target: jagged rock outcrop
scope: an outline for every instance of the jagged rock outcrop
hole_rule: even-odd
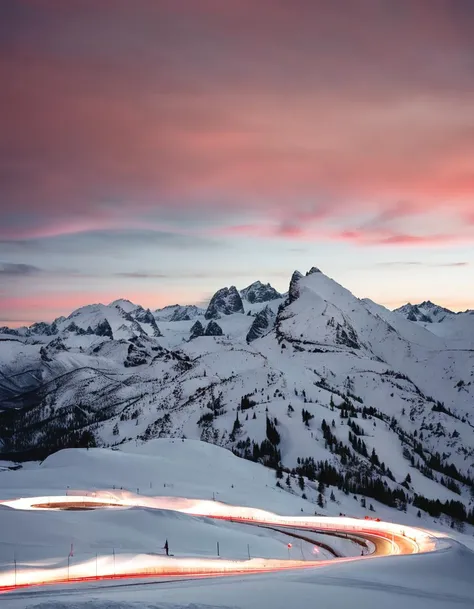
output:
[[[28,328],[28,335],[39,335],[52,336],[58,334],[58,330],[56,322],[49,324],[45,322],[39,322],[35,323]]]
[[[145,309],[139,306],[136,310],[131,313],[132,318],[141,323],[146,323],[150,324],[156,321],[150,309]]]
[[[2,327],[0,327],[0,334],[8,335],[13,336],[19,336],[20,334],[18,330],[4,326]]]
[[[131,342],[129,345],[128,350],[127,358],[124,362],[124,367],[134,367],[146,364],[149,357],[147,352],[139,348]]]
[[[87,331],[77,326],[76,322],[71,322],[65,329],[65,331],[80,336],[91,334],[92,334],[92,331],[89,327]]]
[[[212,298],[205,313],[205,319],[209,320],[212,319],[219,319],[223,315],[230,315],[236,313],[244,313],[244,309],[241,297],[235,286],[231,286],[230,288],[225,287],[216,292]]]
[[[296,300],[299,295],[299,289],[298,285],[299,281],[304,277],[299,271],[295,270],[291,278],[289,288],[288,297],[288,301],[290,304]]]
[[[143,336],[148,336],[141,325],[135,320],[131,323],[130,329],[134,334],[136,336],[145,337]],[[159,336],[161,335],[160,333]]]
[[[52,362],[54,354],[63,351],[67,351],[67,348],[59,336],[53,340],[45,346],[41,347],[40,352],[40,356],[42,361],[47,362]]]
[[[176,304],[174,305],[169,305],[161,309],[157,309],[154,314],[156,319],[169,322],[190,321],[201,315],[203,315],[205,310],[195,305],[182,305]]]
[[[208,336],[222,336],[223,334],[222,328],[213,320],[211,320],[207,326],[205,331],[205,335]]]
[[[112,329],[109,323],[106,319],[105,319],[100,322],[97,325],[93,330],[93,333],[98,336],[105,337],[109,337],[107,338],[113,339],[113,334]]]
[[[251,303],[262,303],[282,298],[282,295],[268,283],[264,285],[261,281],[257,281],[240,291],[241,297]]]
[[[263,336],[269,332],[273,328],[276,318],[275,314],[267,305],[264,309],[257,313],[246,337],[247,344]]]
[[[433,323],[438,323],[455,316],[456,315],[453,311],[435,304],[430,301],[426,301],[422,303],[414,305],[409,303],[395,310],[394,312],[402,315],[410,321],[416,322]]]
[[[132,311],[131,315],[136,322],[147,324],[151,326],[153,330],[153,337],[159,337],[163,336],[156,322],[155,318],[149,308],[146,310],[139,306],[136,310]]]
[[[197,338],[197,337],[204,336],[205,331],[203,325],[198,319],[193,325],[191,328],[190,333],[190,340]]]
[[[178,305],[172,314],[169,319],[170,322],[189,321],[196,318],[198,315],[202,314],[202,310],[198,307],[194,305],[184,306],[180,306]]]

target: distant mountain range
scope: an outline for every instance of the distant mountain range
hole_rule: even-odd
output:
[[[360,300],[314,266],[308,273],[293,272],[286,295],[278,293],[271,285],[257,282],[239,291],[234,285],[218,290],[205,309],[192,305],[173,305],[153,312],[127,300],[88,305],[50,323],[37,323],[27,328],[0,328],[0,449],[5,459],[41,458],[57,449],[70,446],[113,446],[129,440],[145,441],[160,436],[196,438],[229,448],[242,456],[294,474],[336,485],[348,492],[358,493],[400,509],[409,502],[447,518],[468,521],[474,472],[474,312],[457,314],[429,302],[401,307],[393,312],[369,300]]]
[[[438,323],[457,315],[472,314],[474,313],[474,311],[467,311],[464,313],[456,313],[448,309],[435,304],[430,301],[425,301],[420,304],[414,305],[409,303],[395,310],[394,312],[401,314],[411,321],[418,321],[426,323]]]

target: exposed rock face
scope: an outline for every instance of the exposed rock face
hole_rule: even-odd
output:
[[[264,284],[259,281],[256,281],[249,286],[244,289],[240,292],[241,297],[245,299],[251,303],[259,303],[268,302],[277,299],[282,298],[282,295],[269,284]]]
[[[195,322],[191,328],[190,333],[190,340],[191,340],[204,335],[204,328],[201,322],[199,320]]]
[[[49,324],[45,322],[39,322],[30,326],[28,330],[28,335],[43,335],[50,336],[58,334],[58,329],[56,323]]]
[[[205,313],[205,319],[209,320],[212,319],[219,319],[223,315],[230,315],[234,313],[244,313],[244,309],[241,297],[235,286],[231,286],[230,288],[225,287],[216,292],[212,298]]]
[[[104,319],[104,320],[97,324],[97,326],[93,329],[93,333],[98,336],[104,337],[108,337],[113,340],[113,334],[112,329],[108,321]]]
[[[134,319],[140,323],[146,323],[151,324],[156,321],[153,315],[149,309],[144,310],[141,306],[134,311],[131,314]]]
[[[55,353],[62,351],[67,351],[67,348],[59,337],[50,342],[45,346],[41,347],[40,352],[40,356],[43,361],[47,362],[51,362]]]
[[[223,334],[222,328],[213,320],[211,320],[207,326],[205,331],[205,335],[208,336],[222,336]]]
[[[177,304],[173,305],[169,305],[161,309],[157,309],[154,314],[156,319],[169,322],[190,321],[204,314],[205,310],[195,305],[182,305]]]
[[[290,304],[298,298],[299,294],[299,289],[298,282],[304,277],[299,271],[295,270],[291,278],[290,283],[288,295],[288,300]]]
[[[65,331],[76,334],[76,335],[81,336],[89,334],[93,334],[89,327],[87,331],[82,328],[78,327],[76,323],[72,322],[66,327]]]
[[[153,330],[153,337],[161,337],[162,334],[158,327],[154,316],[148,307],[146,310],[139,306],[136,310],[132,311],[131,315],[134,320],[139,323],[143,323],[147,324],[151,326]],[[143,333],[143,329],[140,328]]]
[[[128,350],[127,358],[124,363],[125,367],[134,367],[142,365],[148,363],[148,353],[140,349],[134,344],[130,342]]]
[[[193,319],[199,315],[202,314],[202,310],[198,307],[194,305],[190,305],[188,306],[178,306],[175,310],[171,316],[169,320],[170,322],[189,321]]]
[[[275,322],[276,316],[274,312],[267,306],[256,315],[247,335],[246,339],[248,344],[249,343],[263,336],[269,332],[273,327]]]
[[[16,329],[8,328],[10,327],[2,326],[4,327],[0,327],[0,334],[2,334],[14,336],[19,336],[20,334]]]
[[[148,335],[146,333],[140,324],[135,320],[131,323],[130,329],[135,336],[138,336],[143,337]],[[161,335],[160,333],[159,336]]]
[[[306,276],[317,273],[321,273],[320,269],[316,267],[312,267],[306,274]]]

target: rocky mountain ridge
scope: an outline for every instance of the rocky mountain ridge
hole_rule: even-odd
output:
[[[11,459],[45,455],[64,446],[90,445],[113,446],[130,439],[140,441],[164,436],[197,438],[229,448],[244,457],[312,479],[318,479],[401,508],[408,502],[418,501],[421,509],[442,510],[446,516],[463,504],[466,520],[470,507],[470,489],[474,476],[474,333],[467,332],[474,316],[454,317],[462,320],[462,337],[448,319],[440,323],[413,322],[369,300],[361,300],[316,268],[304,275],[295,270],[286,297],[251,303],[233,287],[217,291],[206,311],[195,311],[195,318],[172,320],[175,309],[164,318],[128,301],[84,307],[53,324],[35,325],[34,331],[0,334],[0,401],[5,410],[0,416],[0,444],[2,453]],[[444,508],[428,502],[440,499]]]

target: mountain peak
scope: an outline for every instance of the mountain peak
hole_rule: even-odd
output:
[[[288,296],[289,303],[291,303],[298,298],[299,294],[299,290],[298,283],[303,277],[302,273],[297,270],[295,270],[292,275],[290,282]]]
[[[244,313],[244,309],[241,297],[235,286],[231,286],[230,288],[226,287],[217,291],[212,298],[205,313],[205,319],[209,320],[212,319],[219,319],[223,315],[230,315],[234,313]]]
[[[219,325],[216,321],[212,320],[208,323],[208,324],[205,330],[205,335],[208,336],[222,336],[223,334],[222,328]]]
[[[261,303],[282,298],[282,295],[277,290],[272,287],[270,283],[264,284],[260,281],[257,281],[240,291],[241,297],[251,303]]]
[[[436,304],[429,300],[428,300],[418,304],[414,304],[408,303],[394,310],[395,313],[402,315],[410,321],[429,323],[434,323],[441,322],[445,319],[456,314],[448,309]]]
[[[191,328],[190,333],[190,340],[204,335],[204,328],[202,324],[198,319],[193,325]]]
[[[134,310],[139,306],[137,305],[136,305],[129,300],[127,299],[118,299],[111,302],[109,306],[119,307],[120,308],[127,313],[129,313]]]
[[[411,304],[410,302],[394,310],[394,312],[404,316],[410,321],[420,321],[424,323],[438,323],[456,314],[449,309],[436,304],[430,300],[426,300],[419,304]]]
[[[299,294],[299,282],[305,277],[302,273],[297,270],[295,270],[292,275],[290,282],[289,291],[289,302],[291,303],[298,298]],[[326,277],[320,270],[319,268],[313,266],[306,274],[306,277],[319,274],[322,277]]]
[[[204,310],[195,305],[183,305],[176,304],[172,305],[168,305],[161,309],[157,309],[155,312],[155,316],[158,320],[163,321],[175,322],[184,321],[190,321],[203,314],[204,314]]]

